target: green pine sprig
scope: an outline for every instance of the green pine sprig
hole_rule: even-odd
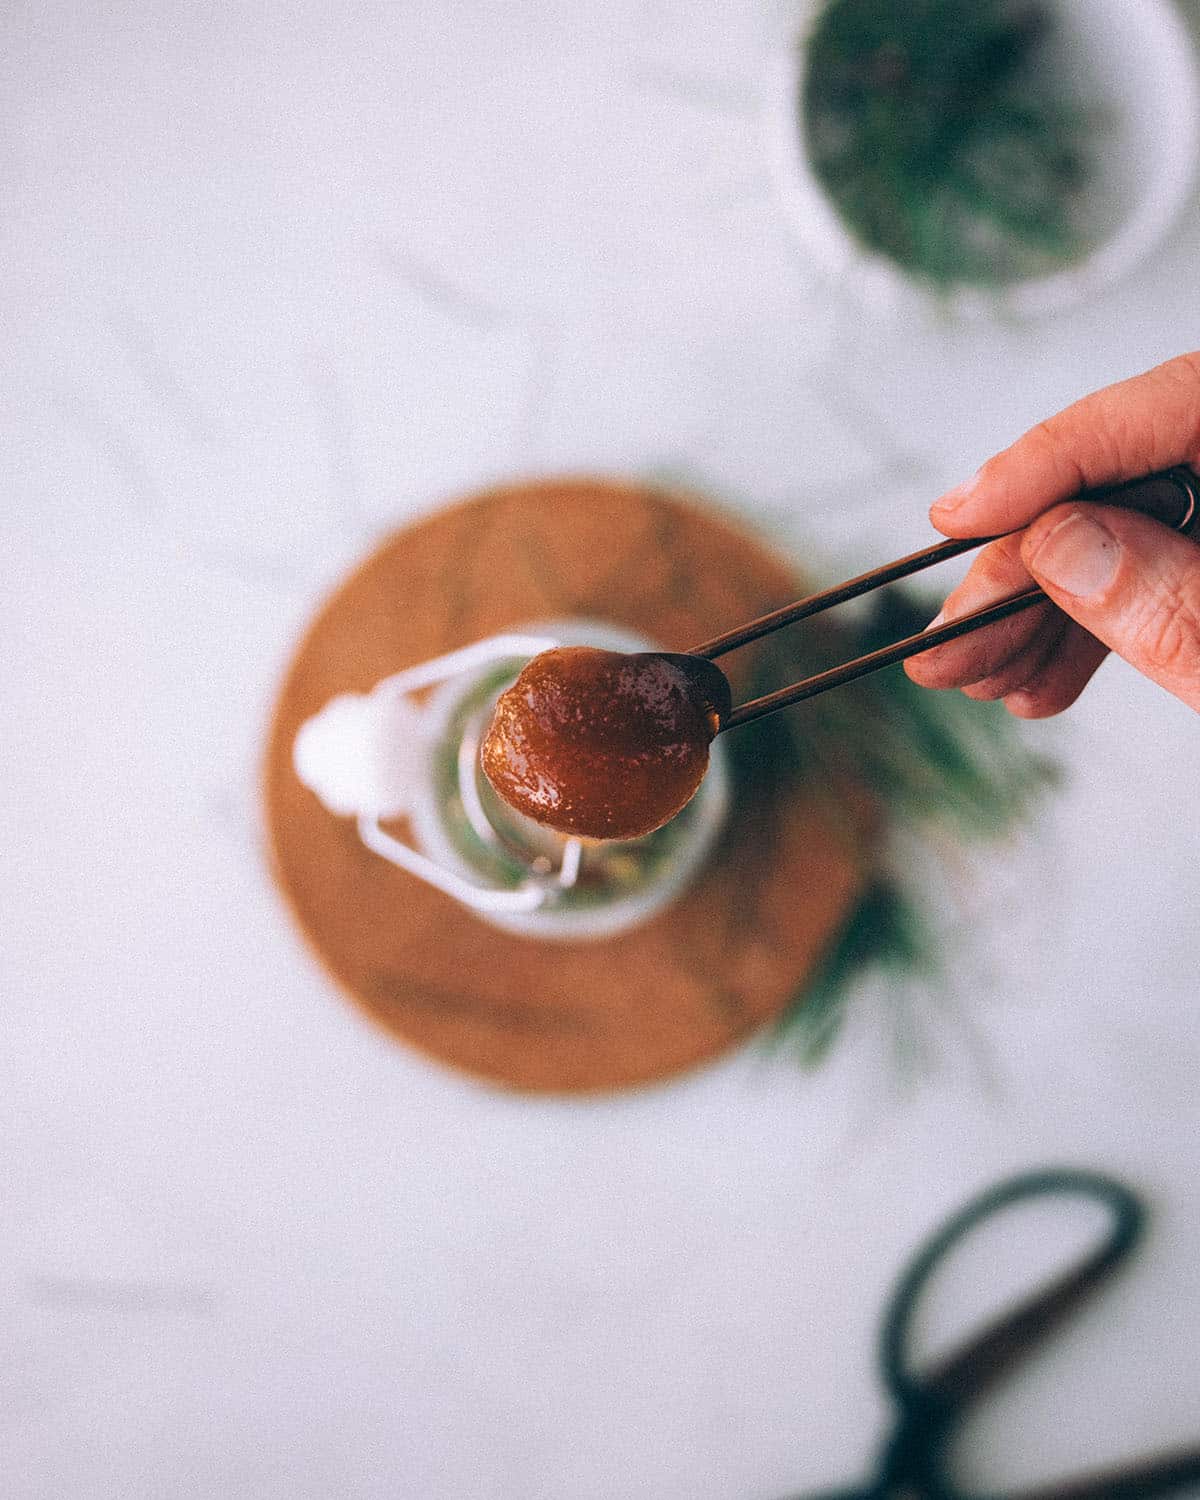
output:
[[[974,702],[957,693],[938,693],[916,686],[898,666],[864,678],[762,721],[751,735],[729,737],[735,777],[744,771],[739,758],[771,756],[813,791],[826,790],[834,801],[848,780],[876,802],[893,834],[906,830],[928,839],[941,832],[957,845],[996,840],[1023,822],[1058,775],[1053,764],[1029,748],[1019,724],[998,704]],[[877,871],[819,965],[775,1028],[774,1042],[788,1046],[808,1066],[823,1060],[838,1035],[855,982],[870,970],[882,972],[895,987],[934,983],[941,972],[940,941],[915,894],[893,875]],[[850,630],[812,621],[764,641],[752,688],[753,697],[921,630],[935,608],[900,587],[877,592],[870,613]]]
[[[941,292],[965,285],[992,286],[1046,272],[1075,258],[1085,249],[1077,221],[1077,203],[1091,171],[1087,146],[1096,126],[1096,113],[1065,106],[1051,94],[1052,85],[1036,68],[1051,26],[1045,7],[1025,0],[829,0],[809,37],[801,102],[812,167],[854,238]]]
[[[895,880],[880,875],[869,884],[841,931],[830,945],[815,974],[776,1023],[771,1039],[772,1045],[789,1047],[805,1067],[814,1067],[825,1059],[840,1034],[855,981],[867,971],[877,970],[899,985],[930,980],[939,972],[935,942],[920,908]]]

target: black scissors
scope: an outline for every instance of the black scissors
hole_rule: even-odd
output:
[[[935,1234],[902,1274],[883,1322],[878,1352],[882,1378],[896,1408],[896,1421],[872,1477],[864,1485],[828,1493],[820,1500],[1145,1500],[1200,1481],[1200,1447],[1003,1496],[969,1494],[957,1488],[947,1472],[947,1442],[968,1405],[1036,1341],[1050,1332],[1127,1257],[1141,1236],[1146,1216],[1144,1204],[1122,1183],[1100,1174],[1070,1168],[1032,1172],[1000,1184],[970,1202]],[[1107,1211],[1111,1227],[1096,1248],[958,1349],[919,1373],[911,1368],[908,1344],[914,1311],[927,1284],[949,1251],[980,1223],[1019,1201],[1041,1198],[1073,1197],[1096,1202]]]

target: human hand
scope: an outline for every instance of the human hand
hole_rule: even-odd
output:
[[[1035,583],[1053,600],[910,659],[905,667],[913,681],[931,688],[960,688],[973,699],[1002,699],[1013,714],[1031,719],[1056,714],[1074,702],[1110,650],[1200,712],[1200,544],[1137,512],[1070,499],[1082,490],[1130,479],[1182,463],[1200,467],[1200,357],[1200,352],[1178,356],[1148,372],[1098,391],[1038,425],[985,464],[974,478],[936,502],[929,513],[935,526],[952,538],[1025,530],[993,542],[980,553],[961,585],[946,600],[942,617],[948,621]]]

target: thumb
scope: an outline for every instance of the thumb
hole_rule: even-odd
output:
[[[1061,609],[1134,667],[1200,712],[1200,545],[1141,514],[1116,508],[1087,503],[1060,505],[1040,516],[1028,529],[1022,542],[1021,558],[1036,581]]]

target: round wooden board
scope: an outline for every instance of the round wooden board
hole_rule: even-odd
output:
[[[583,616],[616,621],[678,650],[794,598],[795,576],[781,560],[714,513],[656,489],[607,480],[559,479],[495,488],[391,536],[331,597],[305,636],[287,673],[271,724],[264,779],[267,830],[275,877],[307,940],[340,987],[386,1030],[447,1064],[512,1089],[554,1092],[597,1090],[661,1079],[707,1060],[781,1014],[857,899],[864,877],[864,855],[846,825],[777,774],[766,756],[739,793],[729,827],[707,870],[678,902],[643,926],[610,939],[562,943],[507,935],[365,849],[351,821],[331,815],[294,775],[291,751],[297,728],[337,692],[365,692],[386,675],[491,634],[550,617]]]

